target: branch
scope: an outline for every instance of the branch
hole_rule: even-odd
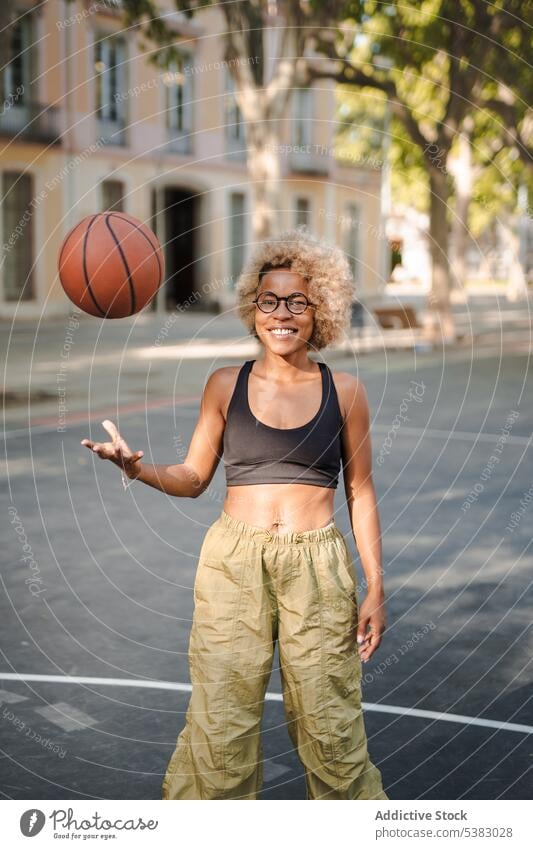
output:
[[[502,128],[503,134],[511,140],[511,144],[515,147],[521,160],[530,167],[533,165],[533,149],[530,143],[531,136],[528,132],[525,137],[519,129],[520,118],[516,104],[494,98],[483,101],[482,106],[496,113],[502,120]],[[524,123],[529,124],[527,115]]]
[[[434,143],[422,133],[408,106],[402,99],[398,93],[394,81],[390,79],[379,80],[366,74],[348,62],[344,62],[341,72],[316,71],[312,67],[307,70],[311,81],[316,79],[331,78],[338,83],[345,85],[357,87],[372,87],[384,92],[390,101],[393,114],[400,119],[416,144],[421,147],[424,153]]]
[[[244,92],[255,91],[257,88],[255,79],[251,69],[247,61],[241,61],[248,58],[248,49],[242,26],[242,20],[240,15],[238,5],[231,3],[226,3],[223,8],[226,19],[227,26],[226,39],[226,49],[225,54],[228,61],[234,60],[233,73],[237,83],[237,87]]]
[[[453,129],[443,131],[448,137],[457,130],[464,115],[460,115],[460,108],[461,98],[458,96],[460,83],[462,82],[461,77],[458,57],[460,54],[459,42],[461,41],[461,33],[455,22],[451,22],[450,48],[447,52],[450,65],[449,75],[448,98],[445,109],[441,126],[444,128],[448,127]]]
[[[296,81],[297,71],[301,61],[299,46],[300,39],[295,28],[287,25],[283,37],[283,46],[284,52],[280,55],[276,70],[271,80],[265,87],[265,94],[267,110],[274,117],[281,117],[284,111],[292,89]]]

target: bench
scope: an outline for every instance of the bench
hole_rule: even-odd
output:
[[[410,306],[393,306],[389,307],[377,307],[373,308],[373,312],[380,326],[385,329],[401,329],[420,328],[421,324],[419,322],[414,308]]]

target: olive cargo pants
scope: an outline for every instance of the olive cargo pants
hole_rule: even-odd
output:
[[[304,768],[308,799],[389,799],[383,790],[380,771],[370,760],[361,703],[361,665],[356,642],[358,607],[355,573],[344,538],[334,522],[322,529],[278,534],[245,523],[224,512],[208,530],[201,549],[194,589],[195,606],[189,648],[192,693],[183,728],[163,779],[162,799],[256,799],[263,782],[263,756],[261,730],[265,694],[271,673],[275,643],[278,639],[284,704],[289,734]]]

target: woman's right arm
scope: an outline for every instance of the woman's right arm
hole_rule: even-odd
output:
[[[208,486],[215,472],[222,454],[222,444],[225,422],[222,412],[229,381],[234,370],[231,366],[215,370],[206,383],[201,401],[199,417],[191,441],[187,455],[183,463],[171,465],[157,464],[148,464],[141,461],[143,451],[132,452],[113,423],[108,420],[104,421],[103,425],[113,439],[110,443],[95,443],[85,438],[81,443],[96,453],[103,459],[108,459],[123,470],[128,478],[140,481],[170,495],[197,498]]]

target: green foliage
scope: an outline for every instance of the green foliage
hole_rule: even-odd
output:
[[[533,174],[520,160],[512,148],[503,147],[487,161],[481,148],[477,147],[474,151],[474,163],[483,162],[475,182],[469,217],[469,227],[474,237],[478,236],[482,231],[496,219],[518,213],[518,190],[521,185],[525,186],[529,197],[533,197]],[[486,137],[480,140],[486,141]]]
[[[294,14],[300,24],[324,23],[325,34],[353,29],[353,42],[345,57],[366,76],[368,86],[339,85],[337,97],[339,129],[336,140],[336,153],[347,161],[378,167],[386,152],[391,166],[392,199],[428,211],[429,195],[427,147],[437,144],[443,165],[465,118],[472,118],[473,163],[479,170],[471,211],[471,227],[476,232],[504,210],[514,210],[518,185],[532,181],[521,149],[522,161],[516,156],[517,144],[505,131],[506,124],[515,122],[518,132],[526,119],[531,67],[533,62],[530,26],[533,22],[532,0],[499,0],[490,4],[483,0],[343,0],[278,0],[281,12]],[[151,54],[153,63],[165,67],[175,56],[177,40],[157,0],[123,0],[125,26],[136,26],[144,38],[161,48]],[[252,66],[257,84],[261,85],[264,65],[262,24],[266,0],[235,3],[224,9],[233,30],[240,32],[249,54],[262,58]],[[512,120],[506,120],[489,104],[501,97],[502,83],[512,98]],[[214,0],[175,0],[175,8],[191,18],[199,9],[212,5]],[[395,111],[385,129],[386,101],[393,96],[405,112]],[[386,131],[390,142],[384,145]],[[321,48],[327,43],[319,38]]]
[[[176,33],[168,24],[166,11],[160,7],[156,0],[122,0],[123,18],[126,27],[136,26],[141,34],[142,38],[139,45],[141,50],[149,50],[145,40],[160,47],[154,51],[151,46],[150,62],[160,68],[167,68],[171,63],[179,58],[176,43]],[[212,5],[212,0],[175,0],[175,10],[181,12],[190,19],[198,9]]]
[[[386,98],[383,93],[371,88],[356,89],[346,86],[339,86],[336,95],[336,124],[338,128],[335,141],[335,156],[346,163],[374,168],[380,167],[387,156],[391,171],[391,192],[393,202],[412,206],[420,211],[429,211],[429,184],[421,149],[413,143],[402,122],[393,117],[387,127]]]
[[[484,228],[497,214],[515,209],[518,186],[533,180],[524,139],[520,134],[527,121],[528,99],[531,84],[533,3],[516,0],[487,3],[483,0],[407,0],[385,3],[374,0],[354,0],[346,5],[354,32],[353,45],[348,55],[353,67],[361,69],[369,83],[350,95],[348,86],[341,89],[339,113],[340,121],[339,144],[351,144],[349,157],[357,161],[376,155],[374,137],[367,125],[375,120],[379,98],[370,94],[372,84],[381,89],[400,106],[391,122],[389,160],[392,167],[392,195],[395,202],[404,201],[420,209],[428,209],[427,166],[445,167],[446,157],[466,119],[470,119],[474,166],[478,174],[471,211],[472,229]],[[438,149],[437,160],[432,163],[427,153]],[[505,112],[497,104],[503,99]]]

